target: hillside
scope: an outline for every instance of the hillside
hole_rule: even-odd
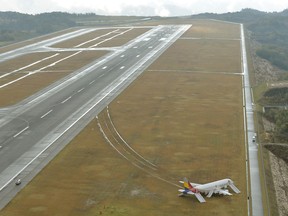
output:
[[[31,15],[14,12],[0,12],[0,43],[4,44],[7,43],[11,43],[23,40],[37,36],[57,31],[62,30],[66,28],[76,26],[76,23],[71,18],[72,15],[65,13],[56,12],[52,13],[46,13],[35,15]]]
[[[50,33],[69,28],[73,27],[82,26],[102,26],[131,23],[135,22],[144,21],[143,17],[123,16],[103,16],[97,15],[93,13],[79,14],[72,14],[60,12],[56,12],[39,14],[33,15],[17,13],[18,12],[0,12],[0,46],[20,41],[34,37]]]

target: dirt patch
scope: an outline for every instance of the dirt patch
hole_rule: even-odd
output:
[[[270,161],[272,169],[271,168],[273,179],[274,185],[276,193],[276,197],[277,201],[278,209],[279,216],[283,216],[288,215],[288,204],[287,206],[288,200],[288,183],[287,185],[288,179],[288,166],[286,161],[286,163],[281,159],[270,152],[269,154],[270,158]]]

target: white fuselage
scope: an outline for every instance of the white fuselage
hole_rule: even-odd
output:
[[[220,189],[229,185],[229,182],[233,182],[229,179],[224,179],[216,181],[210,183],[194,186],[194,188],[199,190],[201,192],[206,192],[211,190]]]

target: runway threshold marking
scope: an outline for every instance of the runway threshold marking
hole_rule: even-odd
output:
[[[29,126],[26,127],[19,132],[13,136],[15,138],[21,134],[29,128]]]
[[[50,114],[53,110],[52,109],[48,111],[48,112],[41,116],[41,118],[43,118]]]

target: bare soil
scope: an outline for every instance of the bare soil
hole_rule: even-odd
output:
[[[276,193],[276,199],[278,207],[278,210],[279,216],[284,216],[288,215],[288,166],[287,162],[286,162],[277,156],[270,152],[269,154],[270,158],[271,167],[273,167],[272,172],[273,180]],[[288,149],[287,146],[286,149]]]

